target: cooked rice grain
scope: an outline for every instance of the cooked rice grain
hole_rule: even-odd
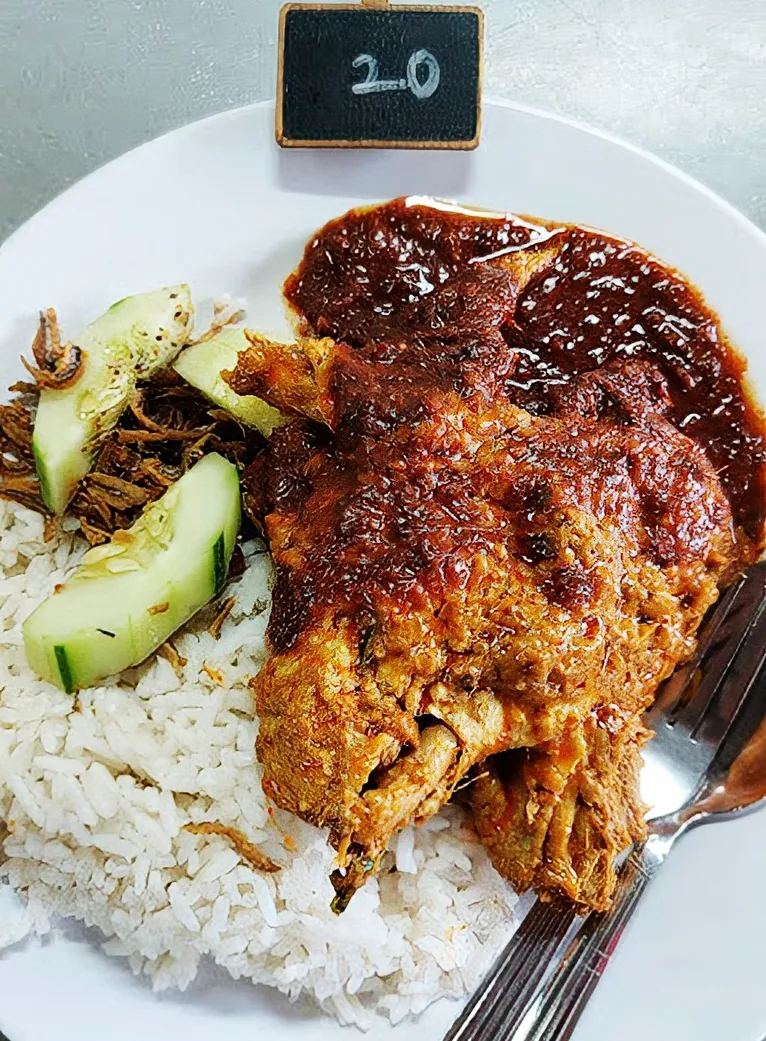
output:
[[[104,933],[106,953],[127,958],[134,972],[149,975],[156,990],[189,987],[207,956],[234,975],[275,987],[293,999],[306,993],[341,1021],[365,1026],[377,1012],[396,1022],[444,995],[461,996],[475,985],[510,931],[516,896],[494,872],[460,808],[451,806],[421,829],[400,834],[384,871],[358,894],[341,918],[330,912],[332,854],[321,832],[267,805],[254,752],[257,727],[247,683],[263,662],[270,562],[256,542],[247,547],[248,570],[227,592],[236,599],[217,639],[207,630],[221,606],[209,608],[173,642],[185,665],[178,675],[167,658],[156,656],[149,663],[74,699],[37,679],[26,666],[20,624],[84,554],[85,542],[70,531],[44,544],[42,517],[20,506],[0,500],[0,821],[0,878],[25,897],[20,914],[0,916],[0,947],[13,945],[30,933],[49,933],[57,916],[76,918]],[[244,862],[223,836],[191,834],[185,827],[213,820],[240,830],[265,856],[284,866],[276,875],[260,873]]]

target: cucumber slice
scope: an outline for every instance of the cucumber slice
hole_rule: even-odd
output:
[[[244,424],[255,428],[268,437],[275,427],[282,425],[288,421],[287,417],[255,395],[237,395],[221,377],[220,372],[236,368],[238,353],[249,346],[243,328],[228,327],[222,330],[209,340],[190,347],[183,351],[174,364],[174,368],[186,381],[199,390],[213,402]]]
[[[131,529],[116,532],[110,542],[90,550],[69,580],[33,612],[23,625],[27,661],[36,674],[69,692],[96,684],[100,680],[143,661],[223,588],[240,525],[240,498],[237,468],[216,453],[205,456],[159,500],[147,508]]]
[[[34,425],[33,448],[43,501],[54,514],[62,513],[91,464],[95,438],[115,425],[126,406],[138,380],[146,378],[173,359],[188,338],[191,330],[193,311],[189,287],[181,285],[126,298],[116,303],[75,340],[84,357],[82,374],[72,386],[64,389],[43,389]]]

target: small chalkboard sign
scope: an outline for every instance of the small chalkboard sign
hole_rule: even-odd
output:
[[[484,18],[481,10],[475,7],[389,6],[385,0],[367,0],[363,3],[326,5],[289,3],[281,11],[276,127],[277,142],[284,147],[367,147],[475,149],[480,133]]]

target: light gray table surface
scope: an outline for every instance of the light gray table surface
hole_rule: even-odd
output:
[[[0,240],[66,186],[107,160],[171,128],[223,109],[274,96],[277,15],[281,0],[0,0]],[[573,116],[618,134],[665,157],[715,189],[766,228],[766,0],[484,0],[488,21],[487,89],[491,93]]]

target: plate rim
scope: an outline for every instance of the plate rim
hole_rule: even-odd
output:
[[[583,120],[540,107],[490,94],[483,100],[483,108],[489,107],[502,108],[566,126],[581,133],[598,138],[625,150],[659,168],[711,202],[737,223],[740,228],[759,242],[760,246],[766,251],[766,232],[736,206],[703,182],[657,154],[619,135]],[[150,148],[170,137],[190,133],[203,124],[234,119],[248,112],[270,108],[276,112],[276,98],[269,98],[222,110],[179,125],[141,142],[103,162],[55,194],[0,242],[0,255],[15,244],[17,239],[46,212],[61,205],[70,194],[81,189],[83,185],[97,179],[110,167],[142,149]],[[391,149],[373,149],[372,153],[387,153]],[[303,149],[308,152],[318,150]]]

